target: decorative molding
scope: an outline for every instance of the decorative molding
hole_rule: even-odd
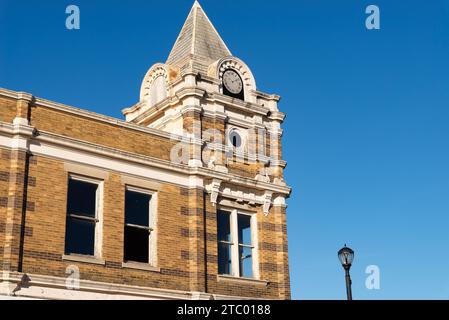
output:
[[[220,189],[222,182],[221,180],[217,179],[213,179],[211,183],[212,184],[206,185],[206,189],[211,195],[211,203],[214,205],[212,206],[216,206],[218,202],[218,197],[220,193]]]
[[[263,211],[266,217],[267,215],[268,217],[271,206],[273,196],[273,192],[267,191],[266,191],[264,195]]]
[[[159,63],[152,66],[146,74],[142,83],[140,97],[140,101],[143,101],[147,99],[150,93],[151,88],[154,82],[157,78],[161,76],[165,78],[166,88],[168,94],[169,83],[174,80],[178,78],[180,74],[180,70],[177,67]]]
[[[213,179],[209,184],[205,186],[206,191],[211,195],[211,203],[215,206],[219,203],[218,199],[219,197],[233,200],[235,206],[239,206],[241,207],[246,205],[250,206],[254,206],[258,205],[262,206],[264,214],[267,216],[269,213],[272,204],[272,200],[274,192],[270,191],[265,191],[257,193],[253,192],[246,188],[242,188],[235,186],[223,185],[224,181],[217,179]],[[223,203],[224,200],[220,200],[220,204]]]
[[[32,94],[25,92],[17,92],[17,99],[20,100],[24,100],[28,102],[32,102],[34,98]]]
[[[40,131],[38,136],[31,139],[22,139],[30,145],[31,151],[37,154],[70,162],[82,165],[88,165],[97,168],[117,171],[123,174],[128,174],[145,178],[146,175],[143,176],[136,173],[144,170],[159,169],[158,173],[151,174],[148,178],[157,181],[161,181],[184,186],[189,186],[189,175],[194,175],[206,178],[215,178],[242,187],[253,188],[259,190],[267,190],[282,194],[289,195],[291,191],[289,187],[276,185],[242,177],[227,173],[212,170],[204,167],[190,168],[187,165],[175,164],[169,161],[119,150],[67,137],[46,132]],[[16,132],[13,125],[8,123],[0,122],[0,146],[11,148],[14,140],[10,137]],[[160,179],[159,175],[164,172],[173,176],[173,179]],[[33,131],[33,127],[23,127],[23,132],[31,136]],[[123,164],[131,169],[132,165],[132,171],[123,171]]]
[[[225,71],[231,69],[236,71],[241,76],[244,83],[244,87],[245,101],[256,103],[256,98],[253,93],[257,88],[255,79],[251,71],[247,65],[241,60],[236,57],[230,56],[231,57],[226,57],[219,60],[209,66],[208,75],[209,76],[220,79],[222,82],[222,78]]]
[[[216,300],[253,300],[257,298],[216,295],[188,291],[163,289],[139,286],[134,286],[85,280],[80,280],[78,290],[71,290],[67,288],[67,279],[64,277],[59,277],[31,274],[26,274],[29,279],[28,285],[17,291],[13,291],[17,288],[17,283],[21,282],[25,274],[17,272],[4,272],[0,271],[0,296],[7,296],[16,299],[42,299],[59,300],[63,299],[70,300],[115,300],[119,299],[123,300],[127,299],[156,300],[190,300],[203,299],[207,296]]]
[[[271,112],[270,116],[269,117],[270,119],[275,120],[281,122],[281,123],[285,121],[286,116],[285,113],[279,112]]]

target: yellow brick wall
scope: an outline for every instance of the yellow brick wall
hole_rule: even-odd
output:
[[[5,237],[6,221],[6,213],[8,201],[9,175],[10,177],[10,150],[6,149],[0,149],[0,263],[3,263],[3,254]],[[3,266],[3,264],[0,265]]]
[[[181,250],[188,250],[188,243],[179,240],[182,228],[187,224],[186,219],[181,214],[182,208],[188,205],[188,199],[182,195],[182,190],[178,186],[164,185],[158,193],[158,266],[162,272],[136,271],[122,268],[123,256],[124,216],[124,205],[125,187],[122,183],[120,174],[111,172],[108,180],[104,181],[103,240],[103,258],[106,262],[106,266],[101,266],[72,262],[62,261],[62,256],[64,252],[65,234],[68,172],[64,170],[64,165],[62,161],[41,157],[35,157],[35,161],[30,167],[30,176],[35,177],[36,185],[29,192],[29,200],[35,203],[33,212],[27,212],[27,225],[33,230],[26,236],[24,256],[24,265],[23,272],[64,276],[67,265],[75,264],[80,267],[81,279],[88,280],[101,281],[140,286],[151,286],[163,288],[182,290],[189,290],[188,267],[187,262],[181,259]]]
[[[177,142],[164,138],[138,131],[78,116],[72,115],[55,110],[51,110],[44,107],[36,106],[32,108],[31,117],[31,125],[40,130],[81,140],[125,151],[153,157],[165,160],[170,160],[170,152],[172,148]]]
[[[63,261],[65,234],[68,173],[63,161],[33,154],[27,162],[22,162],[22,156],[12,155],[9,149],[3,149],[0,155],[0,239],[2,246],[0,257],[3,266],[4,230],[8,215],[14,217],[14,234],[15,258],[11,260],[12,268],[27,273],[67,277],[66,268],[70,265],[77,265],[80,269],[80,279],[131,285],[190,291],[207,291],[214,294],[280,299],[290,298],[286,233],[285,208],[272,208],[269,215],[265,216],[259,207],[257,214],[258,224],[259,256],[261,279],[268,281],[268,286],[231,282],[217,282],[217,230],[216,207],[212,206],[209,195],[205,195],[202,189],[188,189],[175,185],[161,183],[158,193],[157,232],[157,259],[160,272],[123,269],[124,206],[125,190],[120,173],[111,171],[104,183],[103,238],[103,258],[106,262],[106,266],[84,263]],[[46,131],[109,147],[168,160],[173,142],[157,136],[62,112],[39,106],[33,106],[31,110],[31,124],[41,131]],[[15,114],[15,103],[2,98],[0,108],[0,121],[11,122]],[[238,164],[230,167],[232,173],[254,178],[258,168],[257,164]],[[24,222],[19,208],[10,202],[21,195],[11,194],[11,190],[26,190]],[[22,163],[29,163],[24,173],[26,184],[20,188],[20,179],[11,184],[10,172],[20,173]],[[217,125],[220,130],[224,128],[218,123],[208,123],[207,126]],[[191,122],[186,118],[186,127]],[[207,268],[207,283],[205,273]]]
[[[16,108],[17,102],[15,99],[9,98],[0,97],[0,121],[11,123],[15,117],[16,113]]]

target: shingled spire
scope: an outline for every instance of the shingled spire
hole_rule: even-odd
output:
[[[166,63],[170,65],[176,66],[184,70],[190,68],[194,71],[203,73],[207,73],[208,66],[214,62],[224,57],[231,56],[231,53],[203,10],[197,0],[195,2],[173,47]]]

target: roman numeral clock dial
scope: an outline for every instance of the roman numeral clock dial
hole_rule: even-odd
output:
[[[223,84],[226,92],[227,91],[232,96],[238,98],[240,98],[240,96],[243,92],[243,82],[240,76],[233,70],[228,70],[224,72],[223,77]]]

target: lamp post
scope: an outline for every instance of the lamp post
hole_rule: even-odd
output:
[[[354,251],[345,245],[340,251],[339,249],[338,256],[340,261],[345,271],[346,286],[347,294],[347,298],[348,300],[352,300],[352,291],[351,287],[352,283],[350,276],[350,272],[349,272],[353,262],[354,256]]]

